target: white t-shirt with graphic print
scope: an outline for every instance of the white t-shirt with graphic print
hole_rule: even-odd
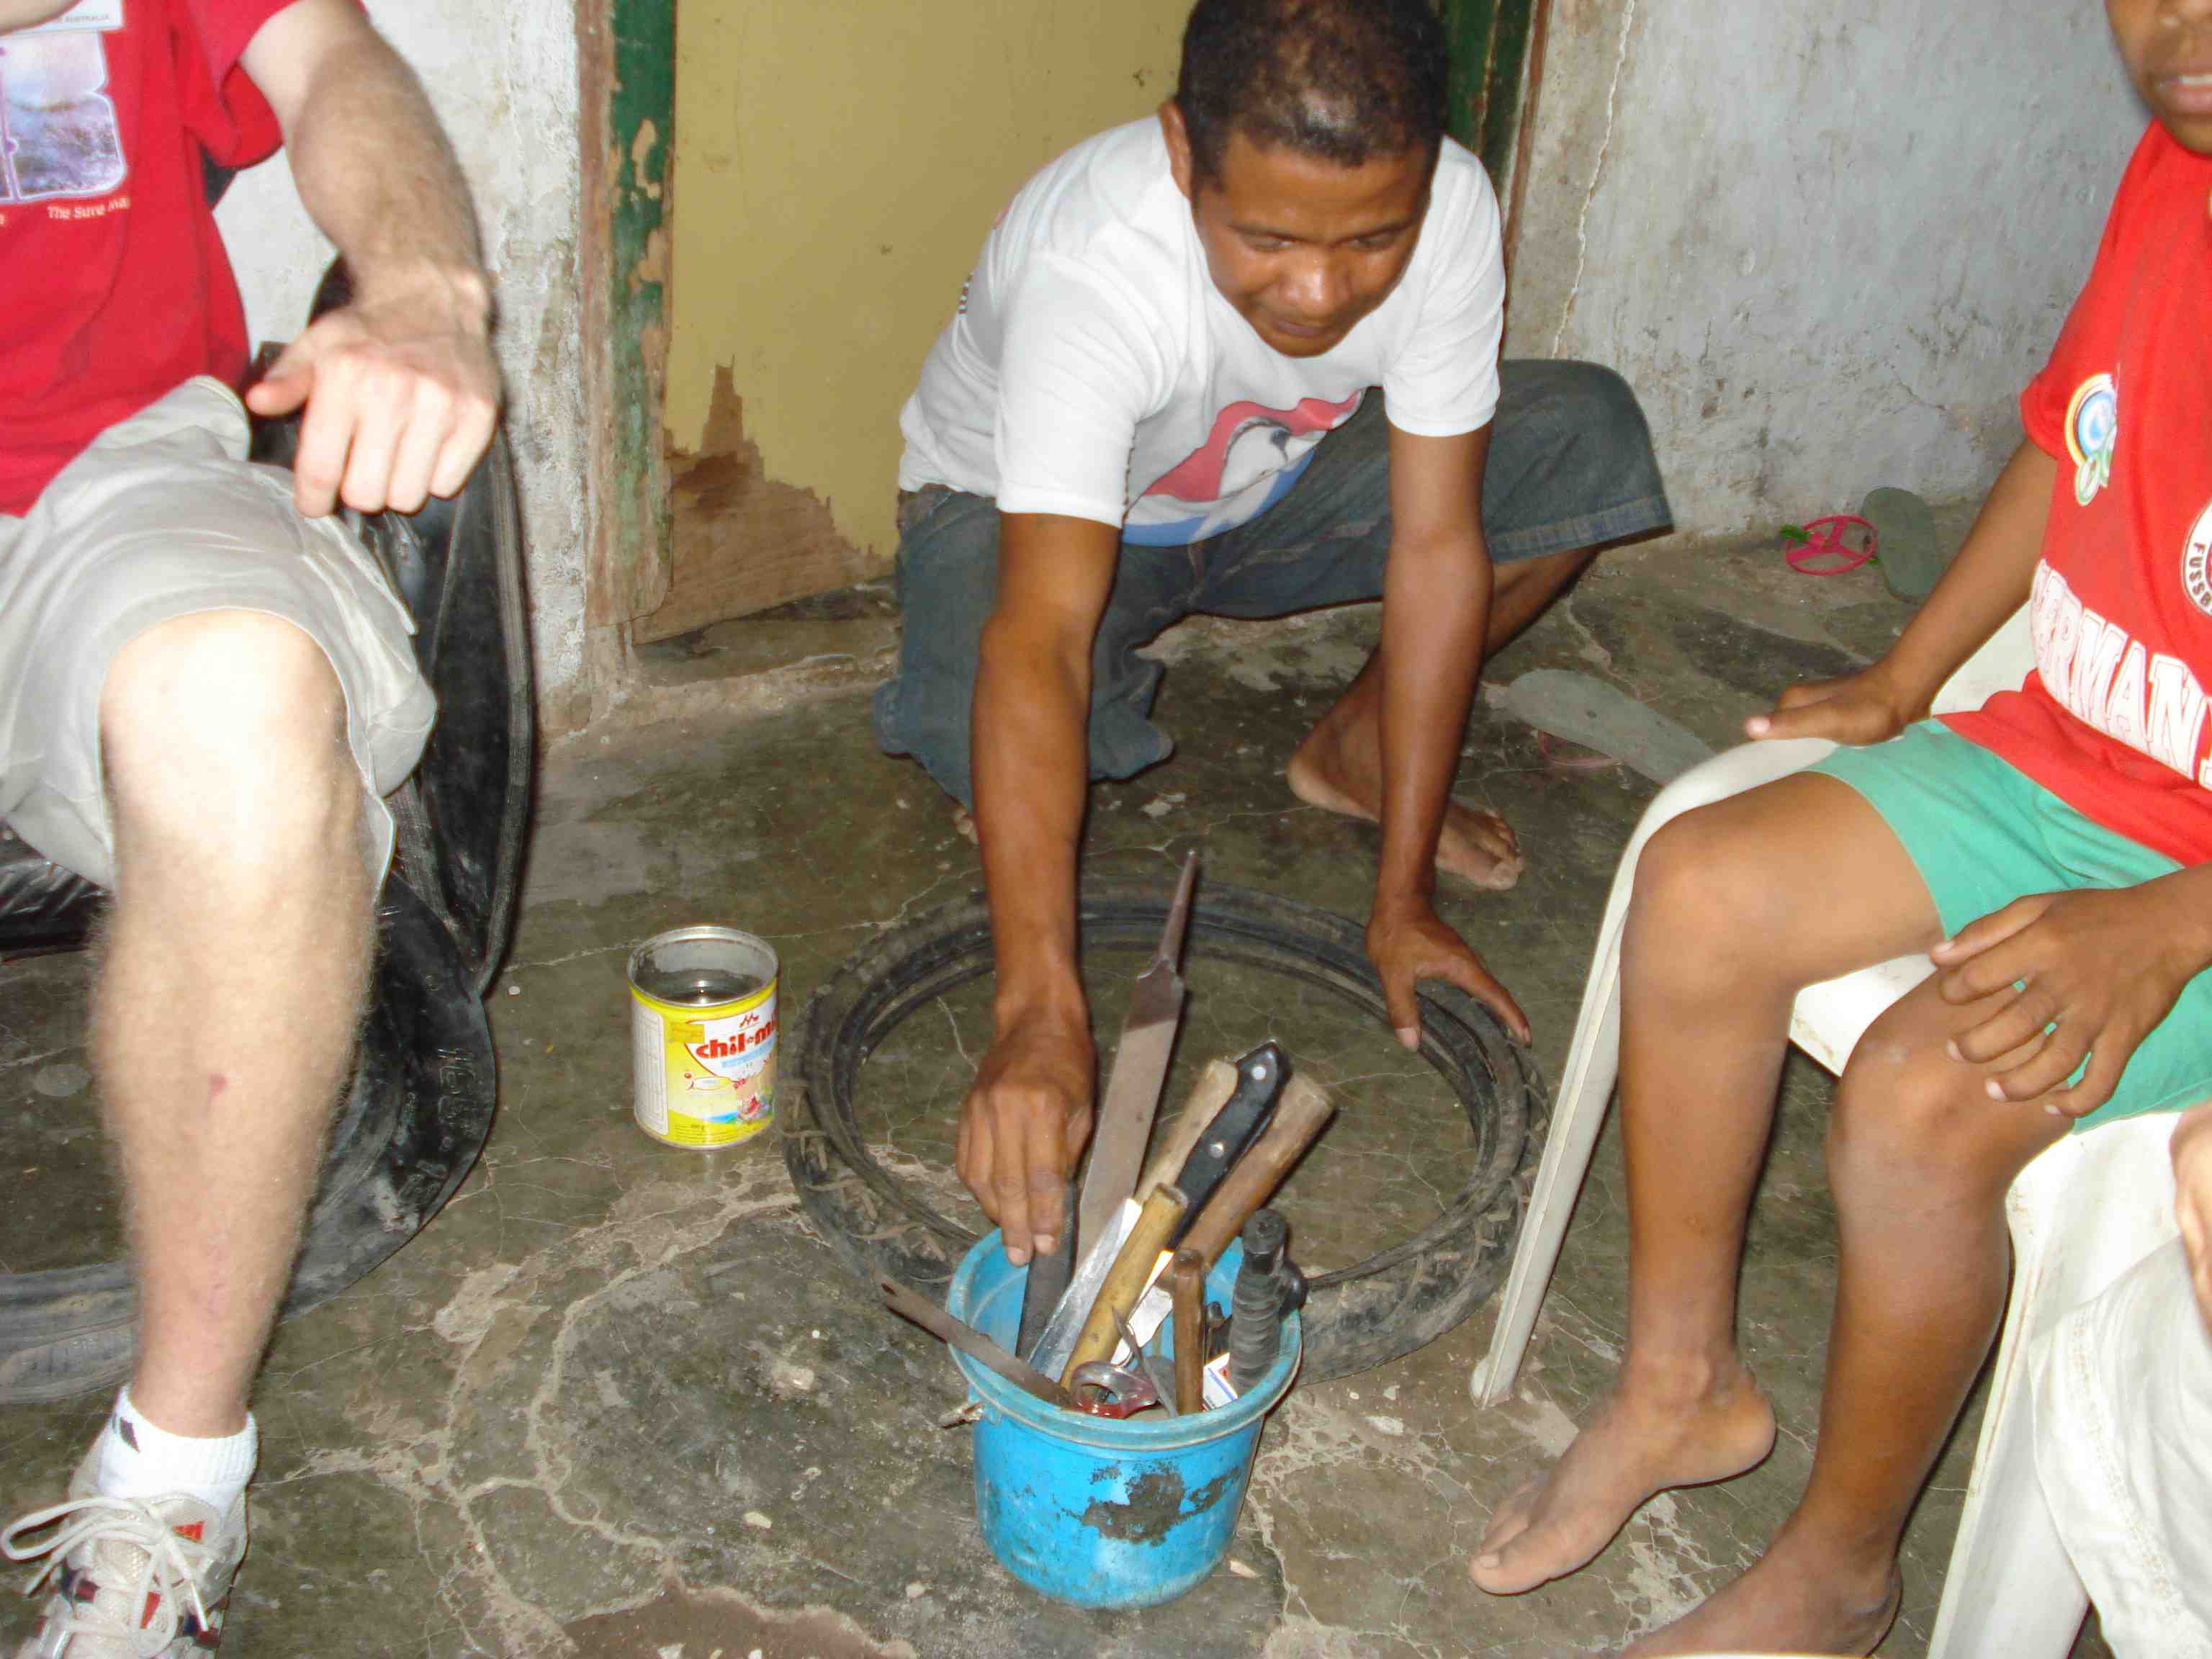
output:
[[[936,340],[902,415],[902,490],[936,484],[996,499],[1002,511],[1062,514],[1118,526],[1130,542],[1172,545],[1206,538],[1251,520],[1291,489],[1322,437],[1352,416],[1369,386],[1382,388],[1389,422],[1412,435],[1458,435],[1487,424],[1495,409],[1504,289],[1498,205],[1480,163],[1452,140],[1443,141],[1417,247],[1396,289],[1325,355],[1292,359],[1271,349],[1212,284],[1188,204],[1176,185],[1158,119],[1149,118],[1090,138],[1044,168],[1022,189],[989,234],[954,318]]]

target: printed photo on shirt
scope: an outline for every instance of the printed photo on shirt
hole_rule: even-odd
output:
[[[0,200],[16,203],[103,195],[118,187],[129,174],[114,105],[106,95],[107,66],[100,31],[121,27],[121,0],[102,0],[75,8],[41,27],[0,36]]]

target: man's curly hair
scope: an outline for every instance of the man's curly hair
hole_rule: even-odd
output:
[[[1255,146],[1286,148],[1349,167],[1413,150],[1432,156],[1445,129],[1447,57],[1443,30],[1431,0],[1198,0],[1185,28],[1176,98],[1188,132],[1197,180],[1217,183],[1231,132],[1241,130]]]

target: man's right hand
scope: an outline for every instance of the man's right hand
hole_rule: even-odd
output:
[[[1822,737],[1850,746],[1887,741],[1927,712],[1916,700],[1896,685],[1886,662],[1878,662],[1866,669],[1837,678],[1802,683],[1784,690],[1772,712],[1747,720],[1744,730],[1753,740]]]
[[[1062,1215],[1064,1187],[1090,1134],[1093,1110],[1095,1053],[1087,1024],[1079,1010],[1072,1015],[1034,1013],[1015,1018],[999,1032],[961,1106],[956,1168],[986,1212],[1000,1227],[1007,1258],[1017,1266],[1054,1249],[1068,1218]]]

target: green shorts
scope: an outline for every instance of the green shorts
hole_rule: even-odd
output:
[[[1838,778],[1865,798],[1894,833],[1926,883],[1948,937],[2025,895],[2080,889],[2115,889],[2138,884],[2180,869],[2175,860],[2097,824],[1993,753],[1929,720],[1882,744],[1841,750],[1808,769]],[[2191,979],[2170,1013],[2132,1054],[2112,1099],[2075,1124],[2076,1129],[2148,1112],[2179,1109],[2212,1097],[2212,971]]]

